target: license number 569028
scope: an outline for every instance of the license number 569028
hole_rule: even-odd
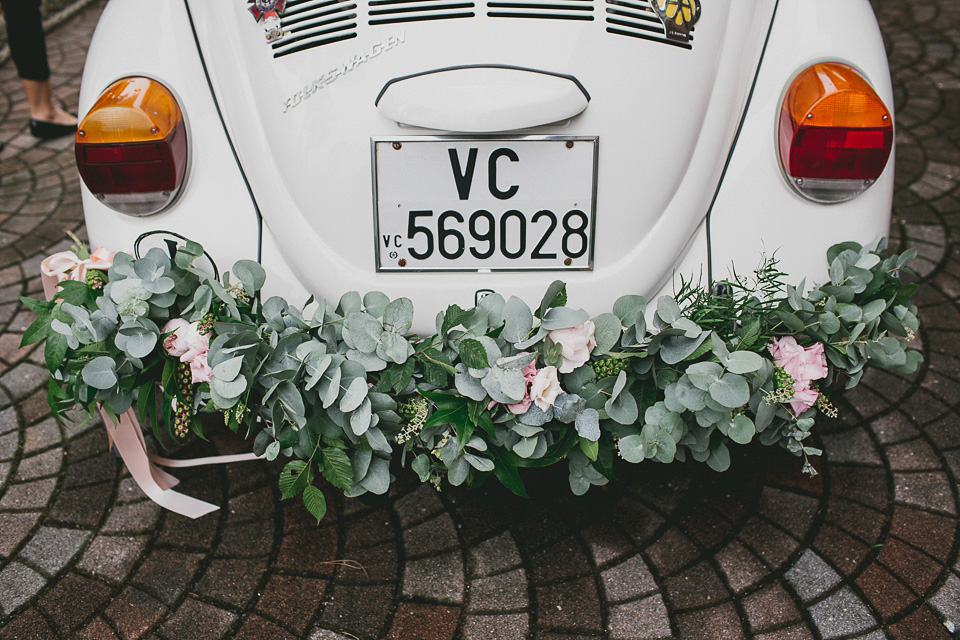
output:
[[[377,199],[377,249],[379,270],[471,270],[580,269],[590,268],[592,252],[596,149],[596,138],[572,139],[537,138],[517,140],[412,140],[375,142]]]

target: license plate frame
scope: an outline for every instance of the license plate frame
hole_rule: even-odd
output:
[[[376,272],[479,272],[588,271],[593,269],[596,229],[596,204],[599,137],[546,135],[516,136],[409,136],[371,139]],[[441,248],[440,229],[444,232]]]

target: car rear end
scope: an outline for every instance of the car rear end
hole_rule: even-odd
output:
[[[566,280],[572,301],[598,314],[627,292],[654,297],[679,275],[722,278],[732,262],[747,270],[776,249],[782,268],[797,277],[821,277],[825,248],[839,240],[869,241],[887,231],[892,190],[892,162],[844,173],[837,166],[870,164],[862,157],[892,143],[891,92],[882,44],[868,2],[845,3],[843,20],[835,20],[833,2],[704,1],[698,15],[679,21],[665,12],[699,3],[632,0],[487,1],[403,0],[288,0],[274,19],[230,0],[160,4],[149,29],[138,26],[143,11],[127,0],[110,2],[93,43],[80,101],[84,115],[114,81],[135,75],[167,87],[182,112],[187,144],[184,177],[157,211],[119,212],[106,194],[85,188],[84,203],[92,243],[119,247],[169,243],[186,236],[202,243],[220,269],[240,258],[259,258],[268,272],[268,290],[296,302],[313,295],[336,299],[347,290],[378,290],[415,301],[417,330],[430,331],[434,314],[453,302],[467,308],[490,291],[537,301],[551,280]],[[796,79],[815,63],[839,64],[858,76],[888,112],[871,111],[873,120],[834,118],[818,128],[827,95],[784,103]],[[836,109],[858,110],[857,100],[836,101]],[[832,90],[814,73],[815,92]]]

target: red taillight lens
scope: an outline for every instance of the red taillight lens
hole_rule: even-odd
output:
[[[866,80],[850,66],[838,63],[821,63],[812,66],[800,73],[788,89],[780,113],[779,140],[781,163],[792,185],[805,197],[820,202],[838,202],[850,199],[868,188],[884,171],[893,143],[893,126],[889,111]]]
[[[184,121],[178,105],[170,91],[156,81],[134,77],[121,80],[113,84],[103,93],[79,126],[75,146],[76,157],[81,177],[86,185],[102,202],[119,211],[133,215],[148,215],[158,212],[172,202],[183,183],[187,161],[187,147]]]

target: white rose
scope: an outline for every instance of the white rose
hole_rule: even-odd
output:
[[[534,379],[530,391],[530,396],[538,408],[545,412],[551,407],[558,396],[562,392],[559,381],[557,368],[553,366],[548,366],[539,370]]]
[[[548,335],[554,343],[561,345],[563,363],[559,369],[559,373],[570,373],[584,364],[589,360],[592,350],[596,347],[595,332],[595,324],[589,320],[575,327],[564,329],[551,330]]]

